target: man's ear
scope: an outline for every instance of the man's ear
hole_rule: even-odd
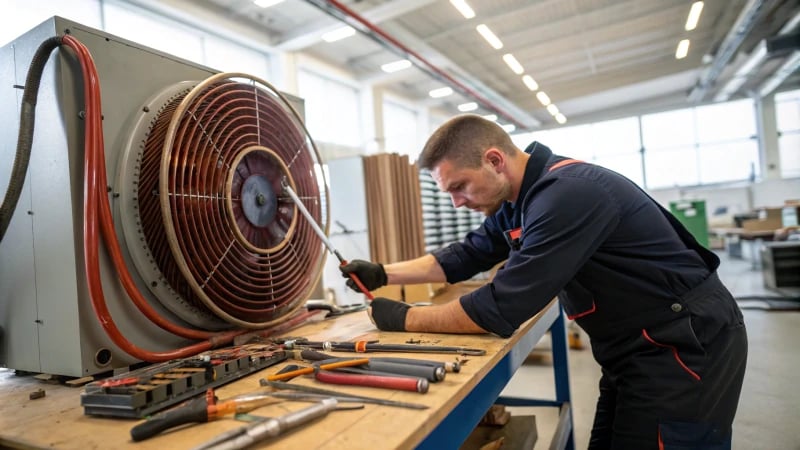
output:
[[[505,166],[506,160],[506,155],[500,150],[494,147],[492,147],[485,151],[484,155],[484,159],[495,171],[499,172],[503,170]]]

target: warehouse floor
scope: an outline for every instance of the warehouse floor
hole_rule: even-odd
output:
[[[800,387],[800,349],[800,311],[771,311],[759,309],[743,309],[749,340],[748,365],[738,411],[734,424],[733,450],[800,450]],[[571,350],[569,355],[576,447],[584,450],[587,446],[594,413],[600,369],[592,357],[585,334],[582,340],[587,348],[579,351]],[[553,373],[549,358],[550,338],[545,337],[526,364],[520,369],[503,392],[504,396],[547,398],[554,398]],[[764,288],[760,270],[754,270],[749,262],[728,258],[724,252],[720,252],[721,264],[719,275],[736,298],[766,296],[772,297],[776,294]],[[557,422],[557,408],[510,408],[513,415],[536,415],[539,437],[535,449],[547,449]]]

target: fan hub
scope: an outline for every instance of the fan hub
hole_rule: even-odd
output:
[[[269,180],[264,175],[254,175],[247,178],[242,188],[240,195],[243,210],[246,217],[250,223],[259,228],[263,228],[273,220],[277,211],[277,198]]]

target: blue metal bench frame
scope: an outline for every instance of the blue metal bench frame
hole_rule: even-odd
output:
[[[551,406],[560,408],[559,423],[550,448],[574,450],[574,439],[567,352],[567,342],[564,315],[558,302],[553,302],[540,318],[501,360],[454,409],[420,444],[417,449],[452,449],[455,442],[463,443],[493,403],[511,406]],[[542,337],[547,331],[551,331],[556,400],[533,399],[510,397],[499,397],[502,390]]]

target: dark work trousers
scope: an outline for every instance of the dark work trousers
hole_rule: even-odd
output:
[[[741,312],[729,292],[714,274],[699,286],[683,296],[674,308],[681,310],[675,319],[631,333],[626,336],[592,343],[594,355],[603,367],[596,413],[589,446],[591,450],[609,449],[622,450],[729,450],[731,446],[732,423],[737,407],[745,370],[747,351],[747,336]]]

